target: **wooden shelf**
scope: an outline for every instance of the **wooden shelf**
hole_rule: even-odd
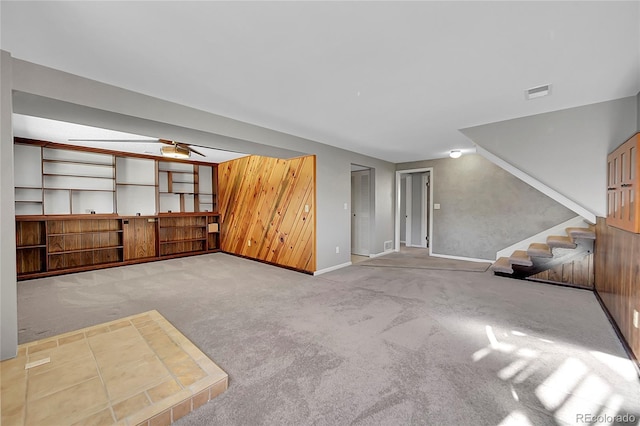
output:
[[[46,245],[30,245],[26,246],[18,246],[15,248],[19,250],[26,249],[31,249],[46,248]]]
[[[123,233],[123,232],[122,228],[118,230],[100,230],[86,231],[82,231],[63,233],[50,233],[49,232],[48,237],[60,236],[83,235],[97,234],[110,233]]]
[[[194,238],[182,239],[170,240],[160,241],[160,244],[171,244],[187,242],[198,241],[205,241],[208,239],[205,237],[203,238]]]
[[[161,224],[160,228],[162,229],[181,228],[179,229],[190,228],[206,228],[206,225],[193,225],[175,226],[162,226]]]
[[[72,160],[67,160],[49,159],[45,158],[41,161],[44,163],[70,164],[79,165],[95,166],[102,167],[106,167],[113,168],[113,163],[105,163],[107,162],[102,163],[86,161]]]
[[[84,249],[78,249],[56,252],[58,251],[49,251],[48,255],[51,256],[68,254],[73,253],[89,252],[96,251],[104,250],[121,249],[124,247],[120,245],[121,246],[116,246],[96,247]]]

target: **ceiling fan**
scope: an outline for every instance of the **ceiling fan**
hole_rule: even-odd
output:
[[[175,158],[189,158],[192,152],[206,158],[206,155],[200,152],[191,146],[185,143],[163,139],[68,139],[69,142],[108,142],[131,143],[161,143],[165,145],[161,147],[161,153],[163,156]]]

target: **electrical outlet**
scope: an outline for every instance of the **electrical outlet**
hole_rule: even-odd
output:
[[[306,205],[305,205],[304,209],[307,214],[310,210],[310,208],[308,204]]]
[[[251,244],[251,240],[248,240],[248,245],[250,248]]]
[[[633,314],[633,324],[635,328],[639,328],[639,314],[638,310],[634,309]]]
[[[339,246],[336,246],[336,253],[340,253],[340,249]]]

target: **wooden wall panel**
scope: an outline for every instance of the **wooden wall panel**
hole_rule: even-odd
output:
[[[598,218],[596,229],[595,256],[595,289],[618,326],[627,343],[635,355],[636,359],[640,359],[640,329],[635,327],[633,323],[634,310],[640,311],[640,234],[636,234],[613,227],[607,225],[605,218]]]
[[[315,230],[315,156],[308,156],[287,160],[257,156],[251,156],[219,164],[218,169],[218,189],[221,220],[221,247],[223,251],[271,263],[309,272],[314,272],[316,267],[315,248],[316,243]]]
[[[557,265],[549,269],[530,276],[529,279],[548,281],[556,283],[560,283],[592,289],[594,288],[594,258],[593,253],[588,253],[582,257],[566,263]]]

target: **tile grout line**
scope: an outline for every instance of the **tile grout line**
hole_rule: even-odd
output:
[[[117,422],[117,419],[115,415],[115,411],[113,410],[112,401],[111,395],[110,395],[105,382],[102,376],[102,372],[95,356],[94,350],[91,344],[88,336],[86,336],[86,332],[83,332],[91,353],[91,355],[94,361],[97,372],[106,395],[107,395],[108,407],[111,413],[113,419]]]

